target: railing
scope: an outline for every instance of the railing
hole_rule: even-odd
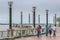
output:
[[[14,30],[14,37],[18,37],[29,36],[33,36],[37,35],[37,32],[34,27],[32,30],[32,28],[30,29],[24,28],[26,29]],[[41,33],[45,33],[45,28],[42,28]]]
[[[37,31],[36,33],[35,29],[22,29],[20,30],[14,30],[14,35],[12,36],[17,37],[21,37],[25,36],[36,35]]]
[[[33,28],[34,29],[30,28],[32,29],[23,28],[25,29],[13,30],[13,37],[15,38],[27,36],[32,36],[37,34],[36,30]],[[4,39],[2,38],[8,38],[8,31],[0,31],[0,38]],[[44,31],[41,33],[46,33]]]
[[[9,32],[6,31],[0,31],[0,38],[3,38],[7,37],[7,33]]]

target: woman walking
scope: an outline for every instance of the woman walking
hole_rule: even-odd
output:
[[[55,25],[52,27],[53,31],[53,36],[56,36],[56,25]]]
[[[50,24],[49,29],[49,33],[51,37],[52,32],[52,28]]]
[[[35,28],[37,31],[37,36],[39,37],[41,34],[41,26],[39,25]]]

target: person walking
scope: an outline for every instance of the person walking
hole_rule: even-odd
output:
[[[46,36],[48,36],[48,30],[49,28],[46,24]]]
[[[53,31],[53,36],[56,36],[56,25],[55,25],[52,27]]]
[[[35,28],[37,31],[37,36],[38,38],[41,34],[41,26],[39,25]]]
[[[49,33],[51,37],[52,32],[52,28],[50,24],[49,29]]]

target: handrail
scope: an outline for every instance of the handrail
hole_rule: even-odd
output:
[[[16,37],[20,37],[27,36],[36,35],[37,33],[35,29],[36,28],[31,28],[29,29],[27,28],[25,29],[13,30],[13,37],[18,38]],[[0,35],[1,38],[8,38],[8,31],[0,31],[1,34]]]

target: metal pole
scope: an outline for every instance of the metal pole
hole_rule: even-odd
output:
[[[40,15],[38,15],[38,23],[40,26]]]
[[[46,10],[46,24],[48,27],[48,10]]]
[[[9,26],[8,35],[6,36],[8,36],[7,40],[15,40],[13,38],[13,34],[12,23],[12,3],[14,2],[10,1],[8,2],[9,6]]]
[[[48,10],[46,10],[46,36],[48,36],[48,28],[47,30],[48,26]]]
[[[9,29],[12,29],[12,4],[13,2],[11,0],[9,3],[8,1],[9,7]]]
[[[55,15],[55,27],[56,25],[56,13]]]
[[[29,26],[30,24],[30,13],[29,15]]]
[[[36,7],[34,5],[33,10],[33,25],[35,28],[35,13]]]
[[[23,20],[22,18],[23,14],[22,16],[22,10],[21,13],[21,25]]]
[[[56,13],[53,17],[53,23],[56,27]]]
[[[53,16],[53,25],[55,25],[55,16]]]

